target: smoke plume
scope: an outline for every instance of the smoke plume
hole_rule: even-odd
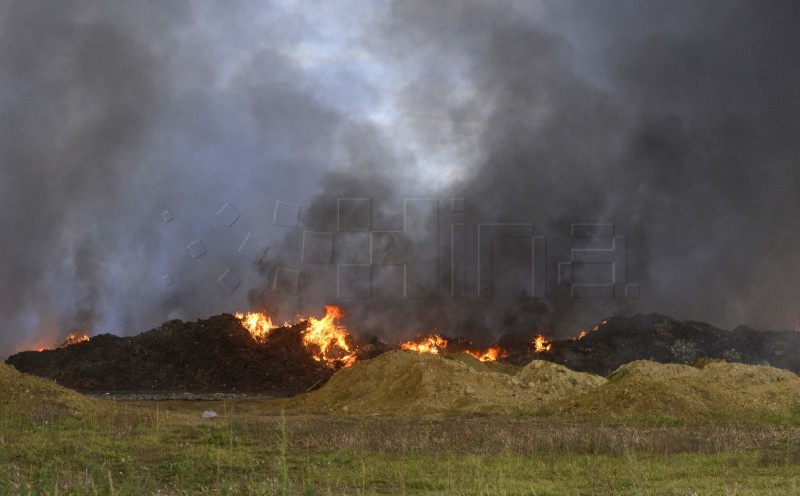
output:
[[[5,237],[0,245],[0,356],[40,343],[54,344],[68,329],[133,334],[171,318],[191,319],[252,306],[289,318],[337,301],[351,314],[351,328],[388,339],[431,330],[489,341],[506,334],[545,330],[556,335],[570,333],[612,313],[657,312],[727,327],[795,328],[800,322],[795,302],[800,292],[800,237],[793,227],[800,205],[797,137],[800,133],[800,67],[796,62],[798,8],[794,2],[712,1],[499,2],[406,0],[306,6],[293,2],[142,2],[120,5],[87,1],[9,2],[0,11],[0,226]],[[637,284],[639,298],[576,299],[558,282],[558,265],[586,240],[571,239],[572,223],[612,223],[616,235],[626,237],[626,283]],[[421,264],[403,274],[401,265],[371,264],[370,233],[340,231],[340,198],[370,198],[371,231],[403,232],[405,199],[436,198],[435,216],[420,214],[416,221],[439,231],[437,246],[408,242],[405,235],[379,235]],[[499,241],[493,246],[492,298],[478,294],[480,224],[533,224],[533,235],[546,238],[547,298],[537,298],[529,289],[532,241]],[[370,298],[339,300],[340,264],[366,266],[372,282]],[[464,224],[464,293],[453,299],[451,226]],[[313,242],[332,249],[312,253]]]

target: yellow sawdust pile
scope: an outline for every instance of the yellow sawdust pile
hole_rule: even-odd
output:
[[[665,416],[694,421],[753,420],[800,414],[800,377],[788,371],[769,367],[710,361],[699,363],[694,366],[658,363],[647,361],[636,361],[622,366],[609,376],[609,381],[604,385],[583,395],[559,401],[553,407],[554,412],[582,417],[592,417],[630,419]]]
[[[599,376],[574,371],[562,365],[542,360],[534,360],[519,371],[517,377],[522,381],[535,387],[541,399],[547,401],[570,397],[593,390],[607,382],[606,378]]]
[[[66,417],[82,417],[91,412],[96,412],[105,407],[99,400],[88,398],[48,380],[20,373],[11,366],[0,363],[0,415],[23,415],[42,420],[48,420]]]
[[[453,359],[431,354],[420,354],[410,351],[392,351],[337,372],[326,385],[317,391],[287,400],[280,404],[292,411],[323,413],[380,414],[448,414],[471,413],[510,413],[536,410],[545,402],[566,395],[588,390],[605,381],[605,379],[572,371],[557,365],[532,364],[520,369],[460,357]]]

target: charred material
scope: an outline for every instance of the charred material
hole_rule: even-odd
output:
[[[315,360],[302,343],[302,336],[306,323],[302,322],[293,326],[275,328],[264,343],[257,342],[234,316],[226,314],[194,322],[170,321],[157,328],[133,337],[121,337],[105,334],[57,350],[27,351],[12,356],[6,361],[20,371],[55,380],[59,384],[81,391],[157,391],[254,392],[282,396],[303,392],[329,377],[335,370],[327,364]]]
[[[680,322],[658,314],[638,314],[630,318],[611,317],[581,338],[553,341],[550,350],[538,352],[531,351],[511,357],[513,361],[524,363],[533,358],[543,359],[562,364],[574,370],[607,375],[623,364],[636,360],[644,359],[664,363],[690,363],[703,359],[719,359],[731,362],[759,365],[767,365],[800,373],[800,331],[760,331],[742,326],[731,331],[721,330],[705,323],[693,322]]]

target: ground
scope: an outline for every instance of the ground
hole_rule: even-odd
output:
[[[556,494],[698,494],[743,495],[800,494],[800,421],[783,418],[755,423],[688,423],[669,418],[619,423],[521,415],[414,417],[279,414],[265,400],[122,402],[92,400],[75,411],[5,407],[0,422],[0,491],[4,494],[305,494],[309,495],[432,494],[485,495]],[[205,410],[217,411],[218,418],[202,419]]]

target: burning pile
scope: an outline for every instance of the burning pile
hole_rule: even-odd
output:
[[[445,355],[447,350],[450,354],[460,353],[465,353],[472,356],[482,362],[492,362],[507,356],[508,352],[497,345],[484,350],[475,347],[472,343],[465,339],[451,340],[436,334],[425,336],[421,336],[416,339],[401,343],[399,347],[402,350],[407,350],[419,353],[428,353],[438,355]],[[456,345],[448,349],[448,345],[452,343]]]
[[[272,322],[271,318],[262,313],[256,312],[249,312],[246,314],[236,312],[235,317],[240,320],[242,325],[247,329],[255,340],[261,342],[265,342],[270,332],[277,327]]]
[[[303,336],[303,343],[312,354],[315,360],[334,366],[341,366],[346,367],[352,365],[357,359],[356,354],[351,347],[352,338],[344,327],[335,322],[343,316],[341,310],[335,306],[326,306],[326,316],[319,320],[313,317],[308,318],[308,326]]]
[[[308,327],[307,322],[270,329],[266,339],[256,337],[242,326],[242,321],[231,315],[222,315],[194,322],[170,321],[160,327],[133,337],[120,337],[106,333],[66,347],[53,350],[23,352],[10,357],[7,362],[21,371],[54,380],[59,384],[81,391],[100,392],[112,391],[165,392],[240,392],[265,393],[280,396],[298,394],[327,379],[336,367],[311,355],[304,340]]]
[[[87,333],[73,332],[68,334],[68,337],[64,342],[57,347],[59,348],[63,348],[79,343],[84,342],[89,340],[90,338]]]
[[[358,359],[353,346],[353,339],[344,327],[337,321],[345,316],[340,308],[332,305],[325,306],[326,314],[321,320],[314,317],[298,317],[298,323],[308,323],[302,333],[304,345],[311,355],[316,361],[324,363],[334,368],[350,366]],[[246,314],[238,313],[234,315],[249,332],[254,340],[260,343],[267,343],[271,330],[278,328],[272,322],[271,318],[262,313],[250,312]],[[288,323],[283,323],[283,327],[289,327],[294,324]]]
[[[53,379],[64,385],[83,391],[145,390],[206,392],[211,391],[263,392],[278,395],[292,395],[320,385],[336,371],[393,349],[408,351],[423,357],[454,358],[456,362],[484,364],[497,373],[510,373],[509,367],[525,365],[539,359],[557,363],[577,371],[606,375],[623,364],[643,359],[666,363],[691,363],[697,359],[708,358],[755,364],[768,364],[798,372],[800,368],[800,355],[792,350],[800,349],[800,334],[794,331],[774,332],[739,328],[730,332],[693,322],[680,322],[658,315],[637,315],[631,318],[614,317],[603,321],[588,331],[583,330],[571,338],[552,341],[543,334],[532,334],[527,341],[482,347],[464,338],[451,338],[433,333],[391,346],[376,339],[368,342],[354,338],[342,324],[343,313],[337,306],[326,306],[324,316],[299,317],[295,323],[276,324],[270,316],[256,312],[222,315],[194,323],[171,321],[158,328],[138,336],[122,338],[106,334],[89,338],[86,333],[72,333],[57,349],[16,354],[6,361],[21,371]]]

